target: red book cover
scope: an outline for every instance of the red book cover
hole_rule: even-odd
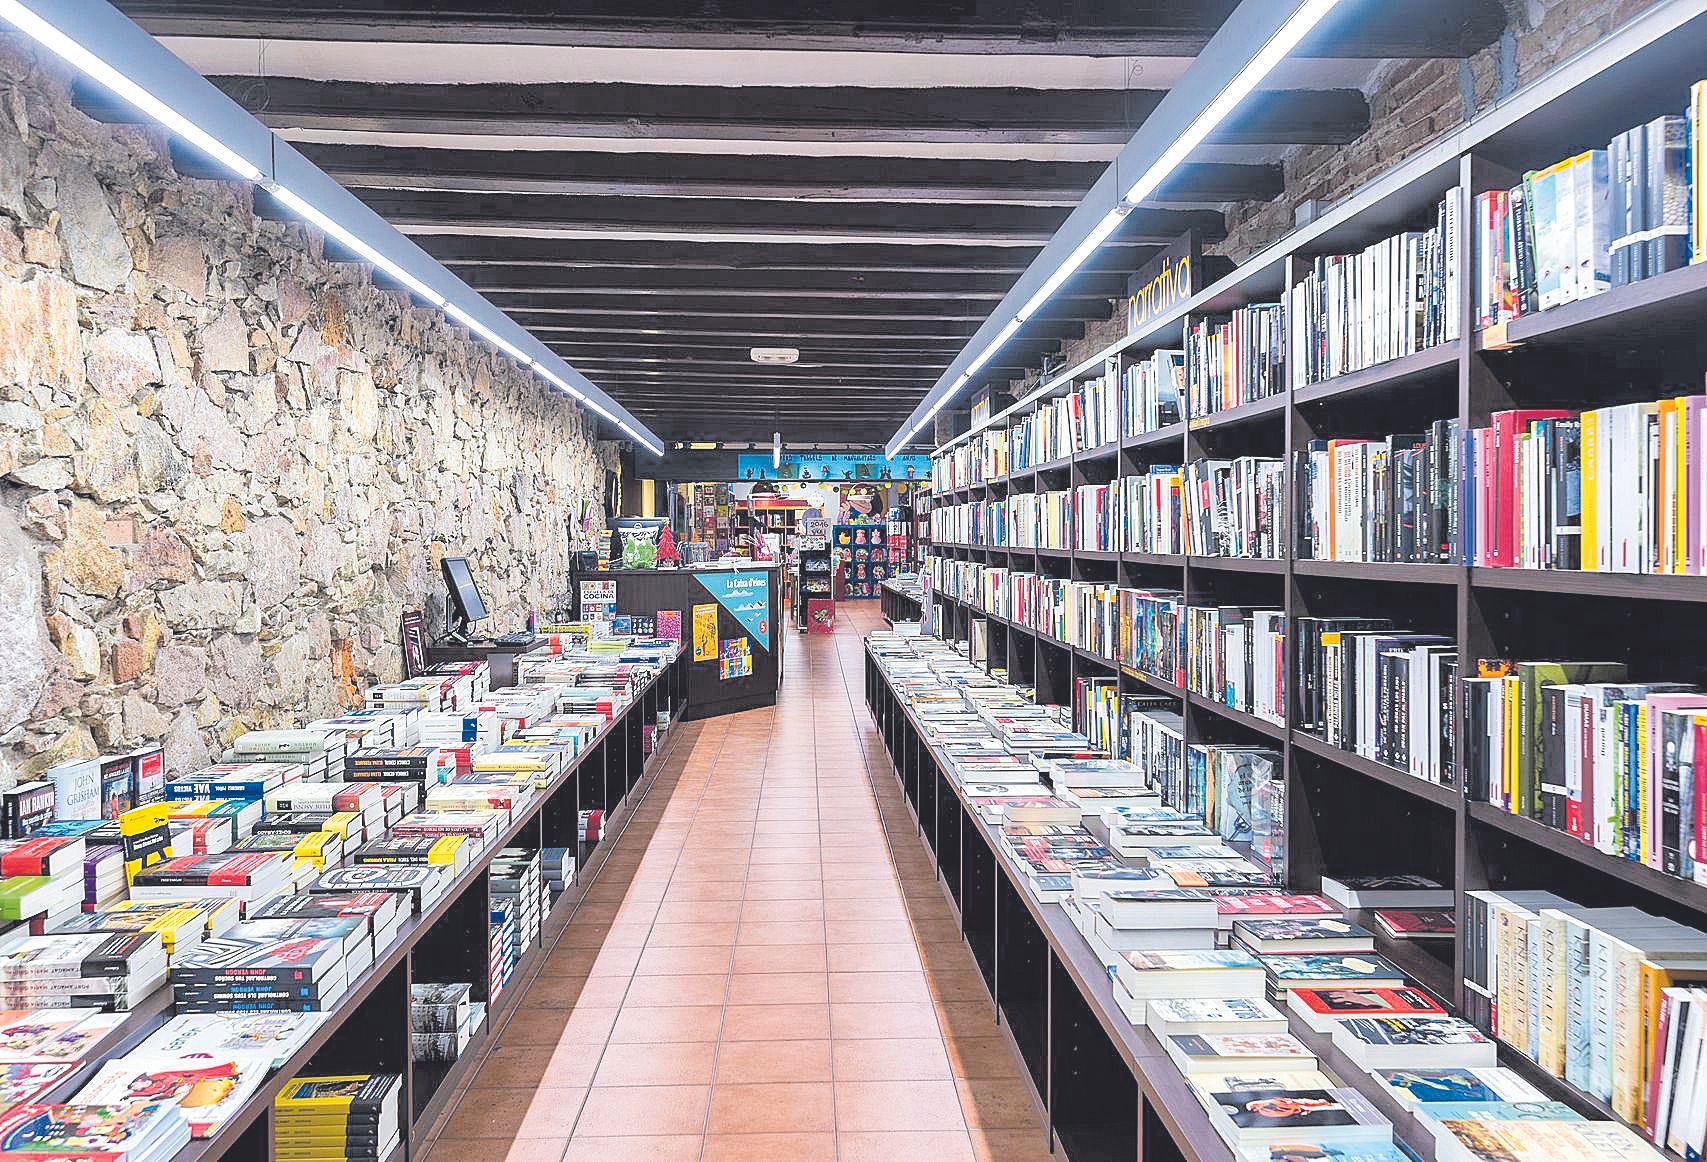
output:
[[[1454,936],[1456,932],[1456,922],[1452,911],[1443,909],[1410,910],[1406,909],[1384,909],[1375,911],[1375,915],[1381,926],[1397,939],[1442,938]]]
[[[1489,564],[1498,567],[1511,567],[1515,564],[1518,533],[1516,516],[1519,486],[1516,463],[1517,437],[1527,430],[1530,423],[1537,420],[1572,417],[1577,413],[1558,409],[1512,409],[1494,412],[1491,417],[1492,445],[1491,481],[1494,500],[1494,527]]]
[[[46,862],[53,852],[68,844],[65,838],[43,837],[24,840],[0,855],[0,877],[23,876],[37,877],[50,875]]]
[[[208,857],[210,867],[207,876],[208,886],[248,886],[255,873],[275,862],[280,857],[274,851],[273,852],[243,853],[229,857]]]
[[[1444,1015],[1445,1010],[1421,991],[1409,988],[1348,988],[1296,989],[1290,995],[1314,1013],[1335,1017],[1366,1017]]]
[[[1215,897],[1218,912],[1223,915],[1250,916],[1317,917],[1323,916],[1334,917],[1341,915],[1341,909],[1334,903],[1321,896],[1268,894],[1270,895],[1239,895]]]

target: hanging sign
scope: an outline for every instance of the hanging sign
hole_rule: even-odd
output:
[[[1128,335],[1137,332],[1148,322],[1188,299],[1200,289],[1203,276],[1201,239],[1194,229],[1185,233],[1128,279]]]

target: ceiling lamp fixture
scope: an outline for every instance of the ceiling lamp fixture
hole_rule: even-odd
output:
[[[756,363],[774,365],[787,365],[796,363],[801,355],[797,348],[781,347],[755,347],[750,350],[750,359]]]
[[[663,456],[663,447],[631,417],[621,418],[593,398],[595,386],[409,241],[105,0],[0,0],[0,20],[23,34],[243,180],[264,187],[278,203],[459,324],[621,428],[654,455]],[[449,298],[456,295],[496,324],[488,326]],[[450,296],[435,289],[433,284],[448,287]],[[564,375],[581,382],[576,387]]]
[[[1335,7],[1340,0],[1305,0],[1156,158],[1146,166],[1143,173],[1058,264],[995,336],[945,389],[938,381],[939,396],[918,420],[898,430],[885,449],[891,458],[914,438],[934,416],[1064,284],[1117,230],[1124,219],[1146,198],[1152,195],[1197,146],[1213,133],[1299,43]],[[1273,0],[1245,0],[1229,21],[1229,25],[1248,11],[1257,12]],[[1142,127],[1127,148],[1131,150],[1143,132]],[[1118,157],[1109,169],[1117,174],[1120,163]],[[1226,24],[1216,39],[1229,32]],[[1192,80],[1189,70],[1184,81]]]

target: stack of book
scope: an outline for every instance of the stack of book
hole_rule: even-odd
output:
[[[542,863],[539,851],[517,848],[508,848],[499,852],[490,865],[490,892],[493,900],[505,899],[513,903],[517,919],[514,955],[518,958],[538,941],[544,913],[549,906],[542,869]]]
[[[1696,985],[1707,980],[1707,933],[1633,908],[1588,908],[1544,890],[1469,892],[1465,930],[1465,980],[1472,1018],[1502,1042],[1535,1061],[1543,1070],[1607,1105],[1620,1118],[1680,1152],[1702,1145],[1704,1093],[1699,1084],[1707,995]]]
[[[1508,190],[1494,190],[1477,196],[1475,225],[1479,255],[1475,291],[1479,326],[1486,328],[1660,275],[1700,260],[1699,225],[1692,221],[1692,209],[1702,205],[1702,174],[1690,164],[1703,127],[1702,83],[1692,87],[1687,107],[1620,132],[1604,149],[1593,149],[1524,175],[1521,184]]]
[[[317,936],[278,935],[264,925],[275,925],[278,920],[244,924],[177,959],[170,972],[178,1012],[189,1013],[288,1011],[322,1012],[331,1008],[349,985],[346,959],[347,935]],[[371,962],[370,943],[366,961]]]
[[[122,1010],[132,1009],[166,981],[167,958],[162,936],[152,932],[107,933],[96,932],[22,937],[0,949],[0,1004],[9,1009],[88,1007]]]
[[[484,1017],[485,1005],[472,1000],[470,984],[463,982],[442,983],[412,983],[410,1015],[412,1060],[448,1063],[457,1060],[465,1050]]]
[[[495,897],[490,901],[489,918],[489,980],[488,995],[494,999],[501,995],[516,971],[519,954],[520,938],[519,903],[515,897]]]
[[[118,1105],[144,1094],[148,1100],[172,1102],[182,1111],[193,1138],[211,1138],[264,1082],[273,1067],[270,1053],[250,1051],[210,1052],[199,1048],[183,1053],[164,1052],[142,1047],[120,1058],[108,1061],[74,1097],[78,1105]]]
[[[265,899],[284,890],[292,883],[290,858],[278,852],[255,851],[193,856],[169,859],[138,871],[132,878],[130,897],[135,900],[164,900],[218,898],[234,898],[247,903]]]
[[[100,1160],[104,1162],[167,1162],[192,1141],[188,1122],[178,1105],[169,1101],[126,1101],[114,1104],[23,1104],[0,1114],[0,1141],[8,1157],[46,1162],[51,1159]]]
[[[299,1077],[287,1083],[275,1099],[273,1115],[273,1156],[284,1162],[384,1162],[400,1149],[402,1137],[401,1104],[402,1076],[397,1074],[357,1074],[336,1076]]]
[[[37,927],[79,912],[86,896],[85,841],[80,837],[50,837],[38,835],[30,838],[0,841],[0,921],[34,921]]]
[[[1148,358],[1128,364],[1125,373],[1121,400],[1123,436],[1133,437],[1181,422],[1183,417],[1185,352],[1178,350],[1156,350]]]

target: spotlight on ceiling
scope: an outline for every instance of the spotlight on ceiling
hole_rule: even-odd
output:
[[[798,361],[800,354],[799,350],[795,348],[769,347],[755,347],[750,350],[750,357],[755,363],[783,365],[793,364]]]

